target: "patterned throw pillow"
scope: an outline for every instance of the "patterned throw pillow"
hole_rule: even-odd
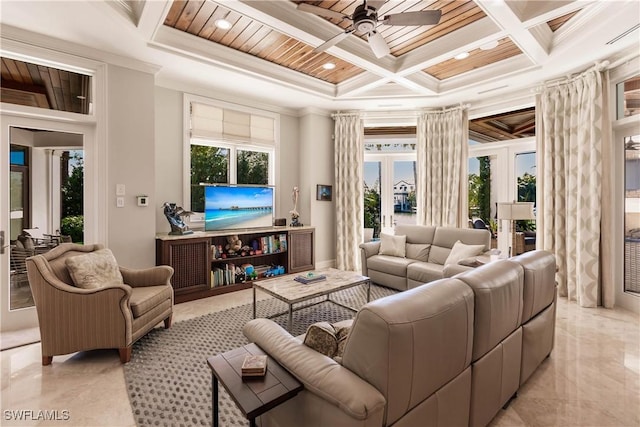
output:
[[[68,257],[65,262],[74,283],[77,287],[87,289],[94,289],[103,287],[114,284],[123,284],[123,279],[116,260],[112,253],[109,249],[101,249],[96,251],[82,255]]]
[[[318,352],[332,358],[337,362],[341,364],[345,346],[351,327],[349,326],[335,326],[327,322],[319,322],[309,326],[305,335],[304,344]]]
[[[329,322],[319,322],[313,324],[308,327],[304,340],[304,344],[316,351],[329,357],[333,357],[338,348],[338,342],[335,329]]]

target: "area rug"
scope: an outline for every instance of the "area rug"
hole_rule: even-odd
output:
[[[252,318],[252,304],[248,304],[176,323],[168,330],[156,328],[134,344],[131,361],[124,366],[126,383],[135,421],[138,426],[212,426],[211,372],[206,362],[209,357],[239,347],[248,343],[242,332],[243,325]],[[330,302],[322,303],[293,312],[293,336],[302,334],[310,324],[320,321],[336,322],[354,317],[353,312]],[[219,410],[220,427],[247,426],[247,421],[221,385],[220,387]],[[366,301],[366,287],[360,286],[332,294],[332,299],[356,309],[361,307]],[[286,305],[274,298],[258,302],[258,318],[286,311]],[[393,290],[371,285],[371,300],[393,294]],[[286,314],[272,319],[284,327],[287,319]]]

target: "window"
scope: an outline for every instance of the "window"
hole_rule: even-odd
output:
[[[10,145],[10,240],[15,240],[24,228],[29,228],[30,224],[30,199],[29,190],[30,186],[29,161],[29,148],[24,146],[14,145]]]
[[[277,115],[265,112],[222,103],[214,105],[205,100],[197,101],[188,97],[186,101],[189,113],[189,135],[188,150],[189,162],[188,193],[184,198],[189,201],[189,210],[196,212],[204,212],[204,184],[274,185],[274,179],[276,143]]]

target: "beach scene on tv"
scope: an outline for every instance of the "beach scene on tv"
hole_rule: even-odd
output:
[[[273,217],[273,187],[264,187],[206,186],[205,191],[205,231],[245,228],[268,227],[272,225]]]

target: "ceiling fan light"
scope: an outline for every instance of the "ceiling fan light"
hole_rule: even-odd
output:
[[[493,49],[498,46],[499,43],[498,40],[495,40],[484,44],[479,47],[482,50],[489,50]]]
[[[457,60],[462,60],[467,58],[468,56],[469,58],[469,52],[462,52],[453,57]]]
[[[231,23],[225,19],[219,19],[214,22],[214,23],[216,27],[220,29],[227,30],[231,28]]]
[[[322,65],[323,70],[324,69],[327,70],[331,70],[336,68],[336,64],[332,62],[328,62]]]

